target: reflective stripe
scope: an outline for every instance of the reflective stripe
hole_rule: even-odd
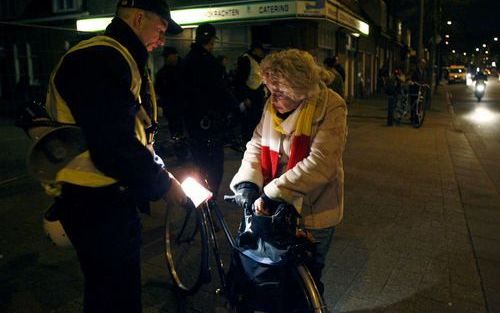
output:
[[[56,182],[65,182],[90,187],[100,187],[110,185],[118,182],[114,179],[105,175],[96,168],[90,159],[89,151],[87,150],[73,159],[68,165],[57,173]]]
[[[107,46],[116,49],[123,57],[129,66],[131,73],[131,82],[130,91],[138,102],[141,103],[140,92],[142,80],[138,67],[134,59],[127,49],[117,41],[110,37],[106,36],[96,36],[90,39],[82,41],[72,48],[62,57],[51,76],[46,101],[46,107],[52,119],[62,123],[75,124],[75,121],[66,102],[59,93],[55,85],[54,78],[65,56],[75,51],[95,46]],[[88,187],[101,187],[110,185],[117,182],[114,178],[107,176],[96,168],[91,160],[89,151],[87,150],[73,159],[66,167],[59,171],[56,178],[56,183],[65,182]],[[141,105],[135,120],[135,128],[136,138],[145,146],[152,141],[152,135],[148,139],[146,133],[145,128],[149,127],[153,124],[151,118]],[[156,100],[153,84],[148,74],[148,84],[150,89],[153,115],[153,120],[156,124],[157,115]]]
[[[259,63],[252,57],[248,54],[247,53],[242,56],[246,56],[249,59],[250,63],[250,72],[246,82],[246,84],[250,89],[255,90],[259,88],[261,86],[262,82],[262,77]]]

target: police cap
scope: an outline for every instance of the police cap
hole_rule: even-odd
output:
[[[216,38],[217,39],[215,27],[212,24],[208,23],[202,23],[197,27],[196,32],[196,41],[198,42],[202,42],[208,40],[212,38]]]
[[[171,17],[170,9],[166,0],[119,0],[117,6],[120,7],[132,8],[136,8],[148,11],[155,13],[168,22],[167,33],[175,35],[183,31],[183,30]]]

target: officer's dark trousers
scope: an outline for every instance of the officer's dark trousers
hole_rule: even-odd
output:
[[[213,192],[215,197],[217,195],[223,176],[224,154],[224,147],[222,141],[217,141],[207,142],[206,138],[194,138],[192,141],[192,145],[191,149],[195,165],[199,168],[201,173],[207,180],[209,185],[209,189]]]
[[[61,199],[63,207],[61,214],[61,222],[73,245],[76,250],[84,277],[84,313],[138,313],[142,312],[141,297],[140,253],[141,235],[140,220],[134,203],[126,191],[122,191],[116,186],[100,188],[87,188],[70,185],[64,185]]]

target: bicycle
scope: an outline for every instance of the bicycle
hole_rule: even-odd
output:
[[[393,112],[394,119],[399,125],[403,118],[409,118],[412,125],[416,128],[420,128],[422,125],[425,117],[426,109],[428,102],[428,94],[430,87],[426,84],[420,84],[416,82],[411,82],[401,87],[401,93],[398,97]],[[413,88],[415,85],[417,89]]]
[[[195,294],[203,284],[208,284],[211,280],[211,270],[209,266],[209,244],[213,255],[221,288],[217,289],[216,293],[227,297],[229,285],[227,279],[228,272],[223,263],[216,236],[216,232],[222,227],[223,232],[231,250],[240,254],[240,252],[219,208],[211,198],[212,194],[192,178],[187,178],[182,184],[183,188],[195,205],[184,207],[167,207],[165,219],[165,254],[168,270],[173,281],[173,288],[182,296],[189,296]],[[293,272],[301,288],[308,307],[307,312],[326,313],[326,307],[309,271],[298,257],[293,266]],[[241,312],[236,304],[229,308],[231,312]],[[231,202],[232,196],[225,196],[225,200]],[[214,219],[214,214],[217,220],[217,225]]]

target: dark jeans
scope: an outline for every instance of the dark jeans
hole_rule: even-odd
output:
[[[164,104],[163,109],[164,115],[168,123],[168,127],[169,131],[171,137],[181,137],[184,133],[184,128],[183,113],[181,109],[178,104],[174,104],[169,106]]]
[[[306,264],[314,280],[321,295],[323,295],[324,291],[324,285],[321,281],[322,271],[325,266],[326,258],[335,230],[335,227],[329,227],[331,228],[317,229],[306,229],[311,232],[314,238],[317,243],[315,253],[311,261]]]
[[[388,96],[387,111],[387,124],[388,126],[392,126],[394,122],[394,111],[398,100],[396,96]]]
[[[135,203],[127,192],[122,190],[117,185],[101,188],[89,188],[72,185],[64,185],[60,200],[63,207],[61,214],[61,222],[77,253],[84,279],[84,313],[142,313],[141,294],[140,248],[141,242],[141,226]]]

